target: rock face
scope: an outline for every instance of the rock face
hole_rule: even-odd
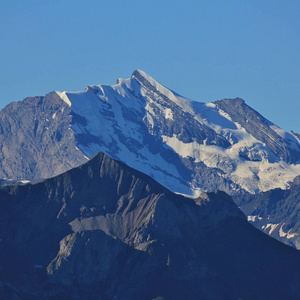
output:
[[[102,85],[90,86],[83,92],[76,93],[62,92],[54,92],[42,97],[27,98],[23,101],[8,105],[0,114],[0,179],[11,180],[48,178],[59,174],[86,161],[99,151],[103,152],[152,177],[163,185],[175,192],[196,196],[203,191],[222,190],[234,196],[245,192],[256,193],[274,188],[288,188],[288,182],[300,173],[299,159],[300,155],[299,136],[282,130],[245,104],[242,99],[227,99],[206,104],[189,100],[164,87],[143,71],[136,70],[130,79],[118,79],[117,84],[110,86]]]
[[[86,161],[81,152],[76,149],[76,143],[73,132],[70,128],[72,120],[72,115],[70,107],[64,102],[60,98],[54,91],[44,97],[33,97],[24,99],[22,102],[12,103],[6,106],[0,113],[0,179],[37,179],[51,177]],[[5,184],[10,183],[6,180]]]
[[[256,195],[245,195],[242,199],[237,198],[237,202],[242,210],[248,215],[248,219],[254,226],[273,237],[285,243],[298,249],[300,249],[300,186],[299,177],[291,184],[291,188],[287,190],[277,189],[272,190]]]
[[[262,116],[257,112],[247,105],[246,105],[244,100],[238,98],[236,99],[226,99],[219,101],[214,102],[218,107],[224,111],[231,117],[233,121],[238,123],[248,132],[254,137],[258,140],[266,144],[269,149],[275,154],[283,159],[286,163],[298,163],[300,159],[299,145],[295,147],[295,141],[294,137],[299,137],[296,133],[293,138],[291,134],[290,139],[288,136],[284,137],[278,131],[278,129],[274,128],[274,124],[269,121]]]
[[[0,188],[0,296],[4,298],[15,297],[37,299],[45,298],[138,299],[243,299],[298,299],[300,295],[299,283],[300,275],[300,255],[296,250],[282,244],[260,232],[248,223],[244,215],[224,192],[202,193],[198,199],[189,199],[171,192],[149,177],[104,154],[100,153],[84,165],[35,185],[9,186]]]

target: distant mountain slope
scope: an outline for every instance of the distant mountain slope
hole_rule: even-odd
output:
[[[249,224],[245,217],[228,196],[222,192],[203,194],[195,200],[174,194],[147,176],[100,153],[87,163],[56,177],[34,185],[0,187],[0,296],[4,298],[15,297],[35,299],[47,298],[58,299],[78,298],[120,299],[211,299],[299,299],[300,255],[295,249],[284,245],[262,233]]]
[[[20,102],[13,102],[0,111],[0,179],[37,179],[50,177],[63,172],[86,161],[81,152],[76,149],[76,142],[73,131],[71,130],[72,114],[70,107],[62,101],[54,91],[44,97],[33,97],[27,98]]]
[[[0,112],[0,178],[15,179],[35,179],[51,177],[82,163],[99,151],[103,152],[149,175],[165,186],[175,192],[196,196],[202,191],[222,190],[233,195],[246,191],[254,193],[280,187],[285,189],[293,178],[300,174],[299,159],[300,155],[299,136],[282,130],[264,118],[240,99],[227,99],[205,104],[189,100],[164,87],[143,71],[136,70],[130,79],[118,79],[116,85],[106,85],[88,86],[84,92],[73,93],[65,92],[54,92],[42,97],[28,98],[21,102],[12,103]]]
[[[248,219],[254,226],[273,237],[300,250],[300,182],[298,177],[288,190],[276,189],[255,195],[245,195],[242,199],[236,198],[237,202],[242,210],[248,215]]]
[[[250,107],[241,99],[226,99],[213,102],[222,110],[229,114],[233,121],[239,124],[250,134],[259,141],[263,142],[276,156],[281,158],[288,163],[299,163],[300,159],[299,137],[297,134],[286,132],[279,128],[277,126],[266,119]]]

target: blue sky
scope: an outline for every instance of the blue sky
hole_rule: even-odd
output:
[[[114,84],[118,77],[127,78],[131,76],[132,71],[138,68],[143,70],[163,84],[181,94],[194,100],[205,102],[231,97],[241,97],[251,106],[263,115],[284,129],[300,132],[300,36],[300,1],[254,1],[199,1],[137,0],[117,1],[37,0],[15,1],[0,0],[0,83],[1,92],[0,108],[13,101],[18,101],[28,96],[43,95],[54,90],[78,91],[90,84]]]

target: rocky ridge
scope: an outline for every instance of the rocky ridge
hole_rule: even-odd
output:
[[[0,238],[0,296],[39,299],[67,298],[128,299],[154,299],[158,297],[166,299],[225,299],[232,298],[279,299],[283,297],[298,299],[300,292],[298,288],[300,257],[297,251],[276,241],[262,233],[249,224],[243,214],[224,192],[204,193],[194,200],[172,193],[149,177],[104,154],[100,153],[85,164],[58,176],[33,185],[0,187]]]

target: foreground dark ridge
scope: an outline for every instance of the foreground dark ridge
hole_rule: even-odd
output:
[[[149,177],[100,153],[87,163],[58,176],[34,185],[1,187],[0,192],[0,298],[14,297],[35,299],[56,298],[139,299],[213,299],[299,299],[300,257],[297,251],[274,240],[251,226],[229,196],[222,192],[203,193],[200,198],[193,200],[172,193]]]

